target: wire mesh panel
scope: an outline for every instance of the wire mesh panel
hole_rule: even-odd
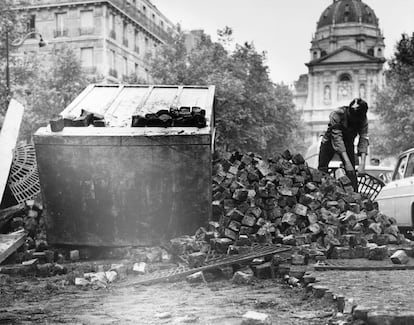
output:
[[[18,203],[23,203],[33,198],[40,193],[40,188],[39,177],[37,167],[35,149],[33,144],[19,144],[15,150],[12,164],[8,181],[10,189]]]
[[[358,174],[358,190],[361,195],[374,201],[377,196],[385,184],[379,179],[371,175],[365,173],[363,174]]]

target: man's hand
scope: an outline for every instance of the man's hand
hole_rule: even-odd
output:
[[[361,156],[361,162],[358,167],[358,173],[365,173],[365,167],[366,157],[366,153],[362,153]]]

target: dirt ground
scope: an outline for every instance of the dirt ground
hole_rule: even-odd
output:
[[[269,314],[273,324],[282,325],[328,324],[336,316],[336,311],[330,302],[323,300],[317,300],[306,293],[304,289],[288,287],[281,279],[269,280],[259,280],[247,285],[234,285],[228,279],[199,284],[190,284],[186,282],[166,283],[147,286],[137,286],[133,284],[136,277],[130,276],[110,285],[107,289],[82,288],[67,284],[63,275],[49,278],[22,277],[5,275],[0,275],[0,324],[190,324],[241,324],[243,314],[249,310]]]

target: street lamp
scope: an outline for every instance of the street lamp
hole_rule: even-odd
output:
[[[11,43],[9,43],[8,34],[8,30],[6,30],[6,77],[7,97],[9,97],[10,93],[10,82],[9,61],[9,46],[13,48],[17,48],[23,45],[24,42],[30,37],[36,35],[38,35],[40,39],[39,42],[39,47],[43,47],[47,45],[47,44],[43,39],[41,34],[37,32],[30,32],[25,35],[21,38]]]

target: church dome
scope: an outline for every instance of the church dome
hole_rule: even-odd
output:
[[[337,24],[348,23],[362,23],[378,27],[378,19],[373,10],[367,5],[360,0],[333,0],[333,3],[324,10],[318,22],[317,27],[318,29],[323,27]]]

